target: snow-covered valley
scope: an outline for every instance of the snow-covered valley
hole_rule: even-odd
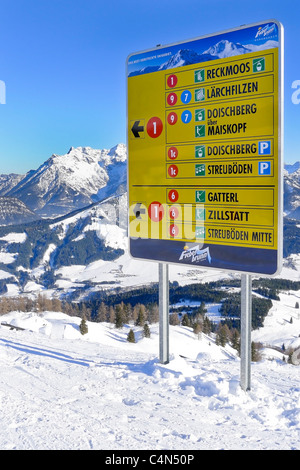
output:
[[[108,323],[87,322],[89,332],[82,336],[78,328],[82,319],[57,312],[33,313],[12,312],[1,316],[1,323],[6,322],[25,330],[11,329],[4,325],[0,325],[0,422],[1,426],[0,441],[1,449],[135,450],[299,450],[300,436],[300,400],[299,367],[283,361],[282,353],[268,347],[264,348],[262,360],[251,364],[251,390],[245,393],[240,386],[240,360],[235,350],[228,345],[222,347],[215,344],[214,337],[203,334],[198,338],[189,327],[170,326],[170,363],[162,365],[159,361],[159,341],[158,324],[150,325],[151,338],[143,337],[141,327],[126,324],[121,330]],[[300,319],[295,305],[300,293],[292,291],[280,295],[280,301],[275,302],[262,328],[253,332],[253,339],[275,346],[285,342],[286,347],[300,345]],[[131,327],[135,333],[135,343],[129,343],[126,338]]]

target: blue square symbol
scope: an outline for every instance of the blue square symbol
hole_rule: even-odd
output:
[[[264,161],[262,162],[258,162],[258,174],[261,175],[271,175],[271,162],[269,161]]]
[[[258,154],[261,155],[270,155],[271,153],[271,141],[259,141],[258,144]]]

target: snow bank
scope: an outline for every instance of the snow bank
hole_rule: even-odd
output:
[[[170,363],[161,365],[158,359],[159,344],[158,325],[150,325],[151,338],[143,338],[141,328],[129,325],[120,330],[107,323],[88,323],[88,333],[82,337],[79,331],[80,318],[68,316],[57,312],[33,313],[12,312],[1,317],[1,321],[25,328],[25,331],[13,330],[0,325],[0,427],[0,449],[28,449],[77,450],[90,449],[113,450],[168,450],[239,449],[244,450],[299,449],[300,425],[299,368],[278,360],[265,360],[252,364],[252,389],[246,393],[240,388],[240,362],[233,349],[217,347],[212,338],[203,334],[199,340],[188,327],[170,326]],[[130,328],[135,332],[136,343],[128,343],[126,339]]]

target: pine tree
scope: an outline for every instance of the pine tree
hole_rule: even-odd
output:
[[[62,305],[62,312],[70,316],[72,315],[72,307],[68,302],[64,301]]]
[[[46,297],[44,299],[43,306],[43,310],[46,311],[55,311],[53,307],[53,303],[52,299],[50,299]]]
[[[157,304],[153,304],[150,309],[149,316],[149,322],[151,323],[155,323],[159,322],[159,306]]]
[[[80,331],[81,334],[83,335],[88,333],[88,327],[87,325],[85,316],[83,316],[79,327]]]
[[[139,305],[140,304],[136,304],[133,309],[132,312],[132,319],[134,323],[135,325],[138,317]]]
[[[188,326],[189,328],[190,324],[190,321],[189,316],[185,313],[183,316],[181,324],[183,325],[181,326]]]
[[[23,297],[19,297],[17,300],[17,309],[20,311],[25,312],[26,310],[26,299]]]
[[[251,344],[251,361],[255,362],[259,362],[257,361],[261,360],[261,355],[259,351],[259,344],[252,341]]]
[[[203,322],[203,329],[202,329],[204,334],[208,334],[211,333],[211,329],[212,329],[210,320],[209,319],[207,316],[205,316]]]
[[[115,324],[116,328],[123,328],[124,324],[124,310],[121,304],[117,304],[115,308]]]
[[[130,303],[126,304],[124,304],[124,310],[125,322],[128,323],[129,323],[132,317],[132,307]]]
[[[169,324],[172,325],[179,325],[180,323],[180,321],[177,313],[171,313],[169,316]]]
[[[147,322],[144,323],[143,332],[143,336],[147,338],[150,338],[150,330],[149,326]]]
[[[101,302],[101,303],[97,311],[96,321],[99,322],[106,322],[107,320],[107,315],[108,313],[106,305],[105,306],[104,302]]]
[[[37,312],[41,312],[45,310],[44,306],[45,296],[39,293],[37,299],[36,304],[36,308]]]
[[[110,306],[109,309],[109,322],[111,323],[115,323],[115,311],[113,306]]]
[[[135,335],[133,330],[131,328],[130,330],[127,337],[127,341],[133,343],[135,343]]]
[[[200,323],[196,322],[196,324],[195,322],[193,326],[193,330],[194,334],[198,337],[199,340],[201,338],[201,334],[202,330]]]
[[[240,349],[240,336],[237,329],[234,329],[231,335],[231,343],[232,347],[238,351],[239,353]]]
[[[85,303],[82,303],[80,307],[80,316],[83,316],[90,321],[91,321],[91,309],[87,307]]]
[[[32,299],[31,298],[27,298],[26,301],[26,310],[27,312],[31,312],[34,308],[34,303]]]
[[[52,301],[52,307],[53,311],[57,312],[61,312],[62,310],[62,304],[60,300],[61,299],[55,298],[53,298]]]
[[[138,315],[135,324],[137,326],[143,326],[145,322],[146,317],[145,306],[141,304],[140,303],[138,311]]]
[[[216,344],[224,347],[228,341],[229,339],[230,334],[228,326],[226,324],[219,326],[219,327],[216,334]]]

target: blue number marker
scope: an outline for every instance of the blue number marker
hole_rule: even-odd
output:
[[[189,103],[192,97],[192,95],[190,91],[188,90],[184,90],[181,95],[181,101],[184,103]]]
[[[181,119],[183,123],[188,123],[190,122],[192,118],[192,113],[188,110],[184,110],[186,111],[183,111],[181,115]]]

